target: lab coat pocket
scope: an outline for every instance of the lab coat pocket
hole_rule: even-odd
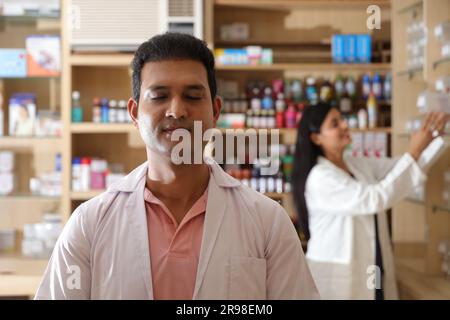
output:
[[[230,260],[230,299],[266,299],[266,260],[252,257],[232,256]]]

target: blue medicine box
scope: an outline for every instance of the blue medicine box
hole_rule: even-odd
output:
[[[343,63],[345,62],[344,57],[344,35],[340,35],[338,34],[332,36],[332,59],[334,63]]]
[[[0,49],[0,78],[25,77],[26,77],[27,73],[26,60],[26,49]]]
[[[348,35],[345,35],[344,46],[344,59],[346,63],[354,63],[356,62],[357,54],[357,36],[352,34]]]
[[[357,62],[362,63],[370,63],[371,61],[371,56],[372,52],[371,45],[371,36],[368,34],[361,34],[357,36]]]

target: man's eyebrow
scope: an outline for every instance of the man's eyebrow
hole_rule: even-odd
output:
[[[201,90],[205,91],[206,89],[204,85],[200,84],[192,84],[194,85],[189,85],[185,86],[185,89],[190,90]]]
[[[158,85],[152,85],[150,86],[146,89],[155,90],[165,90],[169,88],[168,86]]]

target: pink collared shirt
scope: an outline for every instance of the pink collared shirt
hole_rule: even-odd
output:
[[[190,300],[193,296],[199,259],[201,245],[207,200],[207,187],[203,194],[186,214],[179,225],[167,207],[146,188],[144,190],[144,196],[146,211],[151,265],[151,269],[154,299],[159,300]]]

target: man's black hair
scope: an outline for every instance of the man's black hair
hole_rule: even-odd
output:
[[[213,102],[217,93],[217,89],[214,66],[215,62],[213,54],[208,48],[205,42],[190,35],[186,34],[168,32],[164,34],[154,36],[147,41],[141,44],[135,53],[132,63],[132,84],[133,98],[138,102],[140,97],[141,77],[141,72],[146,62],[155,62],[171,60],[194,60],[202,63],[206,70],[211,97]]]

